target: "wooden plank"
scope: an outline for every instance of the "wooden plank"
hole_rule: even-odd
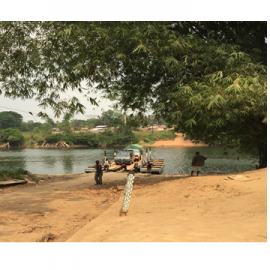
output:
[[[134,168],[134,164],[129,165],[127,166],[127,170],[133,170]]]
[[[111,171],[115,171],[119,169],[120,167],[121,169],[121,165],[112,165],[114,166],[110,166],[109,169]]]
[[[23,184],[27,183],[27,180],[7,180],[5,181],[0,181],[0,186],[12,185]]]

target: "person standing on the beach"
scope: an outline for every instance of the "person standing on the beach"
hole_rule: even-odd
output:
[[[109,169],[110,164],[107,158],[104,163],[104,170],[105,172],[105,168],[108,173]]]
[[[138,171],[139,166],[139,162],[138,159],[136,159],[134,165],[134,170],[136,174]]]
[[[102,185],[102,175],[103,175],[101,163],[100,165],[99,160],[96,161],[95,170],[96,168],[95,176],[95,180],[97,185]]]
[[[154,164],[149,161],[148,160],[147,167],[147,173],[151,173],[151,169],[153,165],[154,167]]]
[[[198,177],[200,170],[201,172],[201,166],[204,166],[204,162],[207,158],[199,154],[199,152],[196,152],[196,154],[193,158],[192,163],[192,167],[191,176],[193,176],[193,172],[196,171],[197,171],[197,175]]]

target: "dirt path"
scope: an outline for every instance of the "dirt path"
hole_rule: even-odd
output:
[[[182,178],[178,175],[170,176],[166,175],[136,176],[136,184],[133,191],[128,215],[120,217],[119,213],[123,196],[123,191],[114,193],[112,187],[118,185],[124,185],[127,173],[105,173],[103,178],[104,186],[94,186],[93,174],[84,174],[71,176],[67,179],[53,179],[44,181],[37,185],[8,188],[0,190],[0,242],[70,241],[81,242],[166,242],[170,241],[177,242],[225,242],[229,241],[250,242],[267,242],[267,169],[262,169],[250,172],[242,173],[243,177],[238,180],[225,180],[227,175],[190,177],[186,176]]]
[[[156,141],[152,146],[156,147],[160,147],[177,146],[207,146],[204,144],[196,144],[196,145],[190,140],[184,140],[182,133],[176,133],[176,136],[174,140],[164,140]]]
[[[93,174],[82,174],[68,180],[44,181],[36,185],[2,189],[0,192],[0,241],[4,242],[15,241],[42,241],[46,235],[53,235],[54,240],[59,241],[64,241],[75,232],[84,225],[95,218],[103,212],[114,202],[118,199],[119,194],[114,194],[107,185],[101,186],[94,186]],[[124,178],[124,174],[119,174],[117,178]],[[115,176],[109,181],[114,181]]]

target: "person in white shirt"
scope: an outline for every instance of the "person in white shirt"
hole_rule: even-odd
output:
[[[105,168],[108,173],[109,169],[110,164],[107,158],[104,163],[104,170],[105,172]]]

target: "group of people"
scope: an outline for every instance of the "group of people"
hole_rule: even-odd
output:
[[[138,173],[139,168],[140,166],[139,161],[137,158],[134,163],[134,172],[137,173]],[[150,173],[151,173],[151,169],[154,164],[149,161],[148,160],[147,167],[147,172]],[[123,170],[127,170],[126,164],[122,164],[121,167],[125,169]]]
[[[193,174],[196,170],[198,176],[201,170],[201,167],[204,166],[204,162],[207,158],[199,154],[201,153],[197,152],[196,151],[196,155],[193,157],[192,162],[192,167],[191,176],[193,176]],[[96,171],[95,176],[95,180],[97,185],[102,185],[102,179],[103,173],[102,166],[99,162],[97,159],[95,167]],[[105,159],[104,164],[104,171],[106,170],[108,173],[110,164],[108,160],[108,159]],[[140,160],[136,159],[134,165],[134,172],[137,173],[139,168],[139,161]],[[151,173],[151,169],[154,164],[149,161],[148,160],[147,167],[147,173]],[[121,167],[125,170],[127,170],[126,164],[122,164]]]

